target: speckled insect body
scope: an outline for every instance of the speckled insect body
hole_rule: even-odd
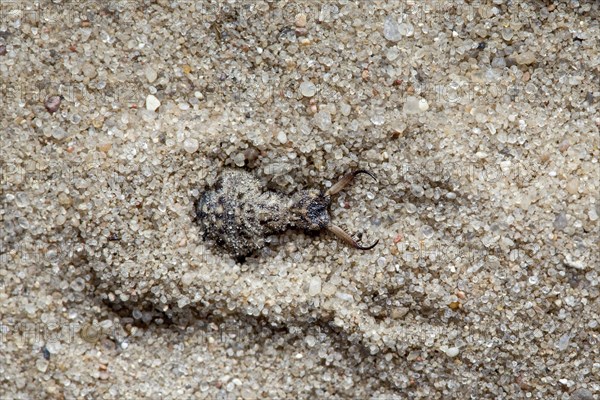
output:
[[[290,196],[262,189],[258,180],[248,172],[240,170],[226,170],[220,175],[214,187],[204,192],[196,202],[196,217],[206,238],[214,240],[229,252],[236,257],[244,257],[265,246],[265,238],[273,234],[282,232],[288,229],[300,229],[310,231],[328,230],[353,247],[358,249],[367,250],[373,248],[377,243],[365,247],[360,245],[348,234],[331,222],[328,210],[332,196],[342,190],[360,172],[375,178],[372,174],[362,169],[349,173],[324,193],[314,189],[298,191]]]

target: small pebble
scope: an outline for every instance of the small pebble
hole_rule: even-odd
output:
[[[4,44],[0,44],[0,56],[3,56],[7,54],[6,46]]]
[[[558,230],[562,231],[563,230],[567,227],[568,222],[565,212],[560,212],[562,213],[557,214],[554,221],[554,227]]]
[[[105,153],[109,151],[111,149],[112,145],[112,143],[102,143],[98,144],[98,150]]]
[[[278,141],[282,144],[284,144],[288,141],[286,133],[282,131],[280,131],[277,136]]]
[[[560,338],[556,344],[556,346],[560,352],[566,350],[569,345],[571,337],[568,333],[560,337]]]
[[[515,62],[516,60],[517,64],[524,65],[528,65],[533,63],[536,61],[536,57],[534,53],[530,51],[525,51],[515,57]]]
[[[314,121],[317,126],[322,130],[325,131],[329,129],[331,127],[332,123],[331,117],[329,113],[322,111],[319,112],[314,115]]]
[[[59,127],[58,127],[52,131],[52,137],[57,140],[61,140],[67,137],[67,132],[63,129]]]
[[[191,272],[186,272],[181,278],[181,283],[186,286],[188,286],[194,281],[195,277],[195,273]]]
[[[579,180],[577,177],[573,177],[575,178],[570,179],[567,184],[566,187],[567,192],[570,194],[577,194],[579,189]]]
[[[379,113],[375,113],[375,114],[371,116],[370,120],[374,125],[379,126],[383,125],[385,122],[385,116],[383,112]]]
[[[424,191],[423,187],[417,184],[413,184],[412,186],[411,184],[411,193],[416,197],[421,197],[424,195]]]
[[[457,356],[459,353],[459,349],[456,347],[451,347],[447,349],[446,348],[445,352],[447,356],[452,358]]]
[[[245,157],[244,153],[237,153],[233,158],[233,160],[236,166],[241,167],[243,167],[245,164],[246,157]]]
[[[383,34],[386,39],[390,41],[395,42],[399,41],[402,37],[399,28],[398,23],[396,18],[392,16],[387,16],[384,21]]]
[[[397,47],[390,47],[386,52],[386,57],[389,61],[393,61],[397,59],[399,57],[400,53]]]
[[[398,25],[398,30],[400,34],[400,35],[409,37],[413,35],[414,33],[414,27],[412,24],[408,23],[402,23]]]
[[[428,110],[429,106],[428,107],[428,102],[424,99],[420,99],[413,96],[407,96],[403,109],[406,114],[417,114]]]
[[[303,81],[300,85],[300,91],[303,96],[308,97],[313,97],[316,93],[317,90],[316,85],[309,81]]]
[[[351,107],[349,104],[345,103],[341,103],[340,106],[340,110],[341,114],[345,116],[349,116],[351,112]]]
[[[307,335],[305,339],[305,341],[309,347],[313,347],[316,343],[316,339],[315,337],[311,335]]]
[[[49,113],[55,113],[59,108],[61,104],[61,100],[62,100],[61,96],[55,95],[54,96],[50,96],[45,102],[45,107]]]
[[[579,260],[573,260],[571,255],[567,254],[566,253],[564,261],[565,265],[571,268],[572,268],[580,270],[584,270],[586,265]]]
[[[94,65],[90,63],[86,63],[82,68],[82,73],[83,71],[84,76],[91,79],[98,75],[95,67]]]
[[[316,276],[312,277],[309,283],[309,288],[308,292],[309,296],[313,297],[317,295],[321,292],[321,281],[320,277]]]
[[[49,363],[47,360],[43,359],[38,359],[35,364],[38,371],[42,373],[45,373],[47,370]]]
[[[70,287],[75,291],[80,292],[84,290],[85,286],[85,280],[84,282],[83,278],[79,277],[72,281]]]
[[[146,109],[150,111],[155,111],[160,107],[161,103],[154,95],[148,95],[146,99]]]
[[[300,13],[295,16],[295,25],[300,28],[304,28],[306,26],[307,22],[307,18],[306,14]]]
[[[144,70],[145,76],[149,83],[153,83],[157,78],[157,73],[155,69],[152,66],[148,65],[147,65]]]
[[[199,146],[198,140],[194,138],[186,138],[183,143],[183,147],[186,152],[191,154],[197,151]]]
[[[58,354],[64,346],[60,340],[49,340],[46,345],[46,347],[47,351],[51,354]]]
[[[424,238],[429,239],[434,236],[434,231],[432,227],[428,225],[424,225],[421,229],[422,234]]]

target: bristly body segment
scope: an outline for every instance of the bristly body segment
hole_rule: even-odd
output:
[[[197,220],[206,238],[214,240],[235,257],[242,258],[265,246],[265,237],[291,229],[300,229],[308,231],[317,231],[326,229],[354,248],[364,250],[372,249],[379,241],[367,246],[361,246],[346,232],[331,222],[328,210],[331,203],[331,196],[337,194],[359,174],[365,174],[375,179],[373,174],[364,170],[356,170],[344,176],[340,181],[324,192],[313,189],[299,191],[289,195],[262,189],[258,180],[247,171],[230,169],[223,172],[217,180],[215,186],[205,191],[195,203]]]

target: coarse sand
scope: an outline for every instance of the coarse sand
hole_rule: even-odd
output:
[[[0,399],[559,399],[600,400],[600,149],[600,1],[247,1],[138,1],[18,0],[0,2],[1,261],[0,266]],[[358,178],[333,200],[330,217],[363,244],[381,240],[372,251],[355,250],[326,232],[313,234],[291,230],[265,238],[266,246],[241,262],[201,234],[193,204],[227,167],[251,171],[262,187],[288,194],[304,189],[325,189],[356,168],[369,170],[379,179]]]

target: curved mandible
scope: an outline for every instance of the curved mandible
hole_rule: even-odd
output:
[[[366,170],[360,169],[347,174],[335,184],[325,192],[325,195],[332,196],[338,193],[346,187],[355,177],[357,175],[362,173],[367,175],[374,179],[377,183],[377,179],[374,174]]]
[[[346,243],[356,249],[363,250],[369,250],[375,247],[379,243],[379,238],[372,244],[368,246],[362,246],[355,241],[352,236],[339,227],[330,223],[327,227],[327,230]],[[356,170],[347,174],[329,189],[325,193],[326,196],[331,196],[337,194],[342,190],[359,174],[365,174],[371,177],[377,182],[375,175],[368,171],[360,169],[361,170]]]
[[[357,243],[351,236],[351,235],[346,232],[342,229],[335,225],[330,224],[327,226],[327,230],[346,243],[356,249],[363,250],[369,250],[373,248],[379,243],[379,238],[372,244],[368,246],[362,246]]]

